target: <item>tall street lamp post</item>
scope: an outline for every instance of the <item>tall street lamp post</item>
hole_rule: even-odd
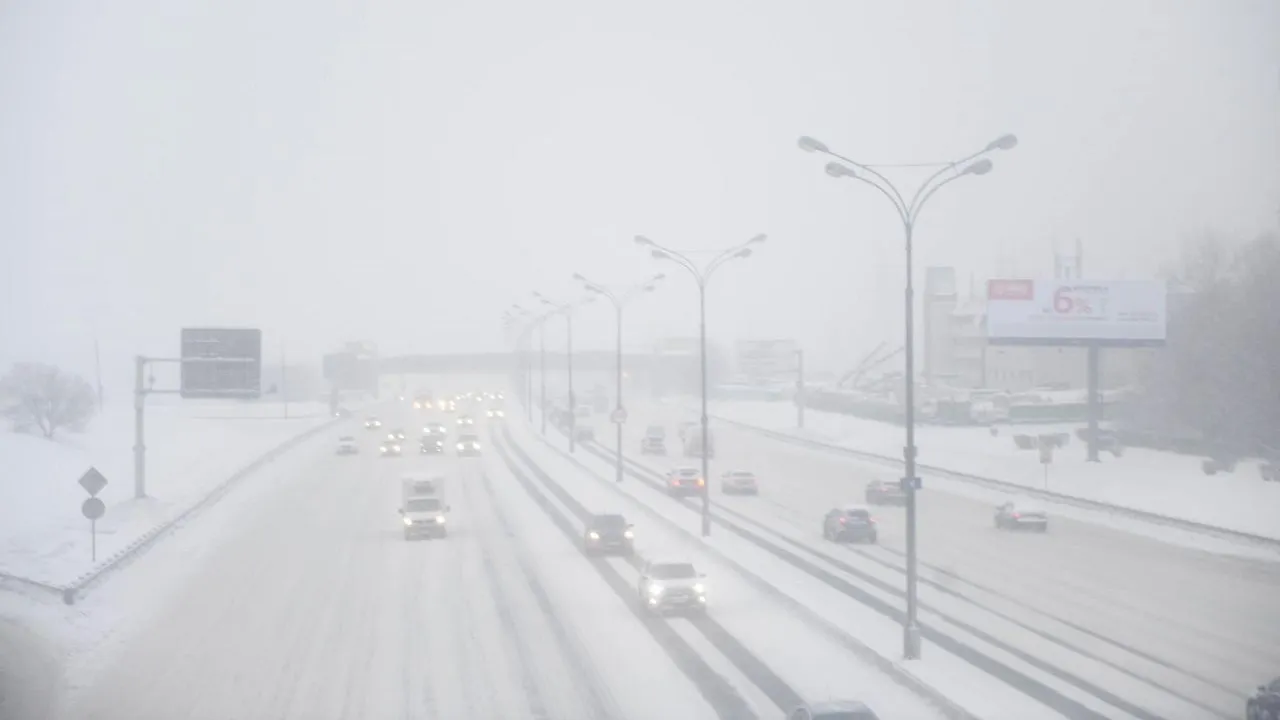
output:
[[[807,152],[817,152],[836,159],[826,165],[825,172],[832,177],[856,179],[874,187],[892,203],[903,225],[905,240],[906,268],[904,307],[905,315],[905,418],[904,477],[901,481],[906,494],[907,538],[907,611],[904,623],[903,656],[908,659],[920,658],[921,643],[917,612],[916,492],[918,484],[916,473],[914,379],[914,319],[912,265],[914,227],[924,204],[942,187],[962,177],[984,175],[993,168],[991,160],[980,156],[994,151],[1011,149],[1018,144],[1015,135],[1003,135],[980,150],[954,162],[946,163],[919,186],[908,201],[900,190],[874,167],[852,160],[831,150],[823,143],[811,137],[800,137],[798,147]]]
[[[612,303],[616,312],[616,406],[614,412],[620,414],[613,419],[616,426],[616,482],[622,482],[624,477],[623,456],[623,419],[620,415],[625,410],[622,399],[623,389],[623,307],[631,300],[643,293],[653,291],[656,287],[657,282],[663,279],[664,275],[660,273],[640,284],[626,289],[616,290],[591,281],[578,272],[572,276],[583,284],[587,290],[604,297]]]
[[[540,293],[533,293],[542,303],[550,308],[548,315],[560,314],[565,317],[567,333],[566,339],[567,381],[568,385],[567,394],[569,416],[570,420],[568,429],[569,443],[569,453],[576,452],[576,407],[573,386],[573,333],[572,314],[575,309],[594,300],[594,296],[589,296],[577,301],[565,304],[558,304]]]
[[[730,260],[748,258],[752,253],[751,245],[765,242],[766,236],[761,233],[746,242],[723,251],[701,268],[686,256],[672,249],[662,246],[643,236],[635,236],[635,243],[649,248],[654,258],[672,261],[686,270],[694,277],[699,291],[700,323],[701,403],[701,438],[702,502],[701,533],[704,538],[710,535],[711,524],[709,490],[710,484],[708,461],[709,442],[708,433],[706,329],[705,296],[707,284],[714,272]]]

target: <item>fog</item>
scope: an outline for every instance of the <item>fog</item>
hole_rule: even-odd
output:
[[[707,296],[712,339],[795,337],[817,365],[838,367],[882,341],[901,340],[902,232],[890,205],[868,186],[827,178],[821,157],[798,151],[795,138],[808,134],[865,163],[938,163],[966,155],[1004,132],[1018,134],[1018,148],[994,155],[994,172],[953,183],[931,201],[918,230],[916,267],[954,265],[963,284],[997,275],[1048,275],[1054,246],[1083,242],[1090,277],[1150,277],[1197,231],[1248,235],[1275,226],[1280,200],[1280,8],[1272,0],[1180,2],[812,2],[502,3],[170,2],[12,2],[0,6],[0,250],[6,290],[0,313],[0,361],[41,360],[89,371],[96,338],[113,378],[134,353],[173,354],[183,325],[262,327],[270,353],[312,359],[348,338],[373,340],[383,353],[503,350],[502,312],[537,290],[564,301],[584,295],[572,273],[620,286],[666,271],[664,286],[628,307],[627,345],[642,349],[657,338],[697,332],[696,292],[691,277],[633,244],[636,233],[681,250],[714,251],[768,233],[755,255],[719,270]],[[596,306],[578,314],[578,347],[612,347],[613,314]],[[885,170],[911,188],[924,176],[910,167]]]

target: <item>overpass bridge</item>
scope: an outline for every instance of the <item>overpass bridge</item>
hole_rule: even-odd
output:
[[[427,374],[510,374],[522,369],[526,358],[537,372],[540,360],[539,352],[516,354],[511,352],[491,353],[420,354],[382,357],[378,359],[378,372],[382,375]],[[609,351],[585,351],[573,353],[574,372],[614,372],[616,368],[616,353]],[[646,375],[654,364],[653,354],[623,354],[624,369],[630,374]],[[548,370],[566,367],[565,353],[547,351],[545,360]]]

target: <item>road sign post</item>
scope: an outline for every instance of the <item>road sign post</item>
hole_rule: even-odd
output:
[[[628,418],[627,411],[623,408],[619,407],[611,412],[610,417],[611,422],[620,425],[625,424]]]
[[[1053,457],[1055,444],[1050,436],[1042,435],[1039,438],[1039,459],[1043,469],[1043,485],[1045,490],[1048,490],[1049,482],[1049,468],[1053,461]]]
[[[96,468],[90,467],[81,477],[78,482],[86,491],[91,496],[83,502],[81,510],[84,517],[90,520],[91,526],[91,561],[96,563],[96,521],[105,514],[105,505],[103,501],[95,496],[109,484],[107,480]]]

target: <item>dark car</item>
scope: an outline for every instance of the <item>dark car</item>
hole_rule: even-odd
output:
[[[795,708],[787,714],[786,720],[879,720],[878,716],[866,705],[860,701],[844,700],[833,700],[804,705]]]
[[[374,417],[368,417],[365,422],[365,428],[370,430],[374,430],[378,429],[382,427],[382,422],[378,418]]]
[[[456,442],[455,447],[458,456],[463,457],[475,457],[481,455],[481,444],[477,435],[471,434],[460,434]]]
[[[443,454],[444,450],[444,438],[432,435],[425,435],[420,439],[419,448],[420,454]]]
[[[1027,498],[1018,498],[1002,503],[996,507],[994,518],[995,527],[999,529],[1018,530],[1025,529],[1043,533],[1047,531],[1048,521],[1046,510],[1039,503]]]
[[[393,439],[400,441],[404,441],[406,438],[406,434],[403,429],[396,429],[389,434],[395,438]]]
[[[1259,686],[1254,694],[1248,698],[1246,705],[1246,720],[1280,720],[1280,677],[1276,677],[1268,684]]]
[[[859,505],[850,505],[840,508],[831,509],[826,515],[823,524],[823,535],[825,539],[837,542],[859,542],[876,543],[878,538],[876,521],[867,508]]]
[[[584,529],[583,544],[584,551],[590,555],[613,553],[632,555],[634,552],[632,527],[621,514],[597,514],[589,518]]]
[[[901,484],[887,482],[879,480],[873,480],[865,487],[865,500],[868,505],[900,505],[906,503],[906,493]]]
[[[656,425],[652,425],[647,428],[644,436],[641,440],[641,454],[666,455],[665,436],[665,430],[662,426]]]
[[[429,437],[437,439],[442,439],[447,437],[448,433],[446,426],[440,423],[429,423],[423,427],[423,434],[425,437]]]
[[[397,457],[401,456],[401,443],[393,438],[389,438],[381,443],[379,447],[380,456],[385,457]]]

